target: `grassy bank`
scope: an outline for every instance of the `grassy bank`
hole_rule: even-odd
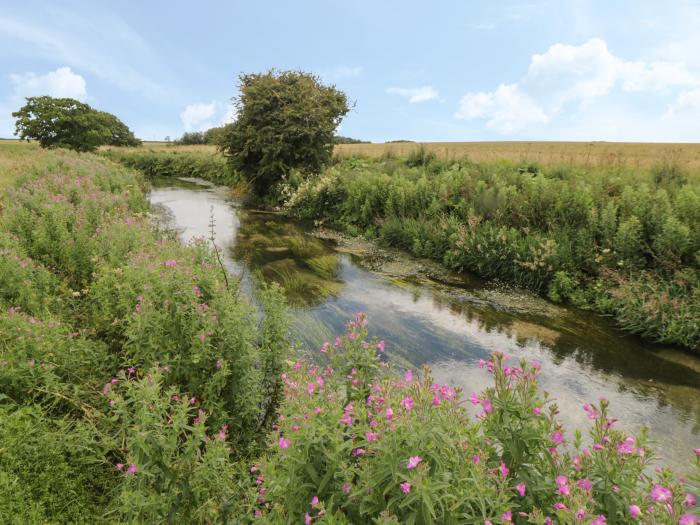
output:
[[[583,407],[591,420],[589,449],[560,425],[557,406],[537,391],[538,363],[510,363],[502,354],[483,364],[484,374],[492,374],[492,387],[469,398],[479,413],[473,418],[457,390],[432,383],[428,372],[396,374],[380,361],[385,342],[367,338],[367,320],[361,313],[347,324],[347,332],[321,348],[319,358],[295,360],[287,340],[283,298],[276,288],[259,290],[264,311],[255,312],[230,276],[228,286],[210,248],[202,243],[182,246],[171,233],[155,230],[148,219],[143,176],[98,156],[54,151],[22,159],[24,171],[0,198],[0,453],[0,522],[14,524],[63,523],[269,523],[359,524],[588,523],[695,524],[695,484],[700,482],[700,462],[689,449],[688,483],[666,469],[650,474],[654,453],[643,435],[635,437],[613,428],[606,401]]]
[[[196,147],[170,148],[110,148],[102,151],[103,155],[126,166],[139,170],[147,176],[180,177],[198,177],[218,184],[227,185],[234,185],[239,180],[229,170],[224,157],[207,148],[201,148]]]
[[[296,217],[313,220],[407,250],[416,255],[436,259],[451,269],[467,270],[484,277],[498,279],[535,291],[555,301],[563,301],[614,316],[621,327],[654,340],[677,344],[696,351],[700,350],[700,178],[670,164],[642,170],[619,167],[588,169],[580,167],[540,167],[532,164],[451,162],[439,161],[423,150],[406,158],[348,159],[337,163],[320,176],[301,184],[287,202],[287,208]]]

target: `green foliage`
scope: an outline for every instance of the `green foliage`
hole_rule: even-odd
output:
[[[605,399],[596,405],[586,404],[583,408],[592,423],[585,448],[579,431],[569,436],[557,418],[560,410],[552,401],[538,393],[539,364],[509,363],[507,357],[497,353],[480,365],[493,375],[493,386],[468,398],[479,412],[473,418],[459,391],[433,383],[428,371],[418,377],[408,370],[401,378],[380,366],[377,356],[384,344],[366,340],[366,319],[360,314],[334,344],[325,343],[320,351],[330,358],[331,366],[319,366],[307,361],[292,362],[284,375],[286,397],[277,432],[272,436],[270,452],[259,467],[257,512],[270,523],[409,523],[413,524],[528,523],[601,523],[677,523],[681,515],[691,513],[685,491],[693,489],[666,469],[651,475],[652,452],[643,433],[636,437],[614,428]],[[643,508],[640,518],[632,517],[630,504]],[[659,485],[669,493],[657,495]]]
[[[183,133],[182,137],[176,140],[174,144],[183,145],[216,145],[220,144],[226,132],[227,128],[230,124],[227,125],[211,128],[205,131],[193,132],[187,132]]]
[[[128,167],[136,169],[150,177],[198,177],[218,184],[232,185],[239,181],[237,174],[229,172],[226,161],[222,156],[205,152],[187,151],[157,151],[141,149],[128,150],[116,149],[110,149],[104,152],[105,156]]]
[[[317,77],[307,73],[295,71],[270,72],[259,74],[244,74],[240,76],[240,95],[236,100],[237,120],[227,127],[220,148],[228,158],[233,170],[240,173],[250,184],[256,196],[265,196],[294,169],[307,173],[318,173],[331,157],[335,130],[349,109],[346,95],[332,86],[324,86]]]
[[[640,173],[615,170],[581,171],[572,168],[548,169],[504,163],[482,164],[438,160],[419,148],[409,158],[349,159],[338,161],[320,175],[291,187],[285,206],[295,217],[316,221],[408,251],[417,256],[436,259],[451,269],[469,271],[484,277],[496,278],[572,304],[615,315],[620,325],[655,340],[678,343],[692,349],[700,348],[697,331],[700,321],[697,310],[689,305],[680,317],[662,314],[660,298],[644,293],[645,300],[630,300],[630,291],[655,280],[660,284],[655,293],[666,293],[680,304],[691,304],[697,293],[697,279],[684,279],[685,286],[674,285],[677,271],[690,276],[700,270],[700,190],[697,180],[658,179],[657,172]]]
[[[37,97],[28,97],[24,106],[11,115],[16,118],[16,134],[23,140],[37,140],[43,148],[65,147],[78,151],[94,151],[101,145],[124,146],[137,146],[141,143],[133,134],[125,124],[112,114],[96,110],[87,104],[68,98],[54,98],[47,95]]]
[[[337,135],[333,136],[333,144],[368,144],[372,141],[365,141],[358,139]]]

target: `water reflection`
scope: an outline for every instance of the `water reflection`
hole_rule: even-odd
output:
[[[280,216],[243,211],[230,201],[222,188],[156,182],[150,197],[153,203],[164,209],[184,240],[207,233],[210,206],[214,206],[215,230],[218,246],[225,248],[226,264],[232,271],[259,270],[265,278],[285,285],[293,310],[292,335],[311,351],[341,332],[346,321],[359,310],[369,313],[371,333],[387,341],[387,356],[399,366],[431,365],[437,380],[448,382],[470,391],[482,389],[490,380],[475,364],[496,349],[514,356],[540,360],[543,365],[542,387],[552,393],[562,408],[563,420],[584,428],[588,423],[580,404],[604,396],[611,400],[613,412],[624,427],[636,430],[646,425],[665,453],[667,463],[681,469],[692,459],[692,448],[700,446],[700,359],[672,349],[645,344],[635,337],[624,336],[598,316],[554,305],[528,294],[484,284],[477,279],[465,279],[461,287],[436,282],[411,272],[395,271],[391,265],[376,271],[373,261],[337,248]]]

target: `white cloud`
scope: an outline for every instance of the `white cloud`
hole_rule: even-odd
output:
[[[212,120],[216,113],[216,102],[211,102],[210,104],[198,103],[188,105],[180,115],[185,131],[202,131],[213,127],[213,120]]]
[[[685,96],[682,91],[672,109],[691,106],[696,96],[692,88],[700,87],[700,73],[690,70],[684,63],[660,61],[648,62],[623,60],[612,53],[603,40],[594,38],[578,46],[560,43],[550,46],[543,54],[533,54],[526,74],[517,82],[510,84],[500,84],[494,92],[469,92],[462,97],[455,118],[467,120],[485,119],[487,127],[504,134],[510,134],[524,129],[531,125],[548,123],[569,106],[584,108],[609,95],[617,88],[624,92],[653,93],[664,93],[680,89],[690,89]]]
[[[424,87],[412,88],[407,88],[391,87],[386,89],[387,93],[394,94],[407,98],[409,103],[421,103],[439,98],[439,92],[431,86],[422,86]]]
[[[10,74],[10,79],[14,87],[15,94],[18,98],[47,95],[54,97],[64,97],[85,100],[87,96],[85,79],[80,75],[75,73],[68,67],[61,67],[44,75],[38,75],[32,72],[21,74]]]
[[[213,101],[210,103],[196,103],[188,105],[180,114],[183,127],[186,132],[197,131],[204,131],[210,128],[233,122],[236,117],[236,108],[229,104],[223,104],[217,101]]]
[[[470,120],[478,118],[487,118],[486,126],[490,129],[506,134],[518,131],[529,125],[548,122],[549,118],[537,104],[519,89],[517,84],[501,84],[494,93],[469,93],[461,99],[459,109],[455,116],[462,119]]]

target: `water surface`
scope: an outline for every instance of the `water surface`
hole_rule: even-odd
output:
[[[185,242],[196,236],[209,236],[210,216],[214,218],[216,244],[223,249],[225,264],[231,272],[243,275],[248,287],[253,269],[261,272],[264,278],[284,285],[292,308],[292,336],[312,351],[344,331],[344,324],[359,311],[368,312],[371,334],[385,340],[387,357],[399,366],[416,368],[428,364],[437,380],[461,387],[468,393],[488,387],[490,378],[477,364],[493,350],[542,362],[541,386],[555,397],[568,427],[586,428],[589,423],[580,405],[604,397],[611,401],[612,413],[624,428],[636,431],[646,425],[663,455],[663,463],[685,471],[692,458],[692,449],[700,446],[700,359],[675,349],[645,343],[633,336],[623,335],[602,317],[581,311],[557,306],[527,293],[497,286],[466,274],[436,281],[409,269],[416,264],[410,259],[377,266],[374,253],[349,249],[318,238],[305,228],[277,215],[244,211],[229,195],[227,189],[192,179],[153,181],[150,201]]]

